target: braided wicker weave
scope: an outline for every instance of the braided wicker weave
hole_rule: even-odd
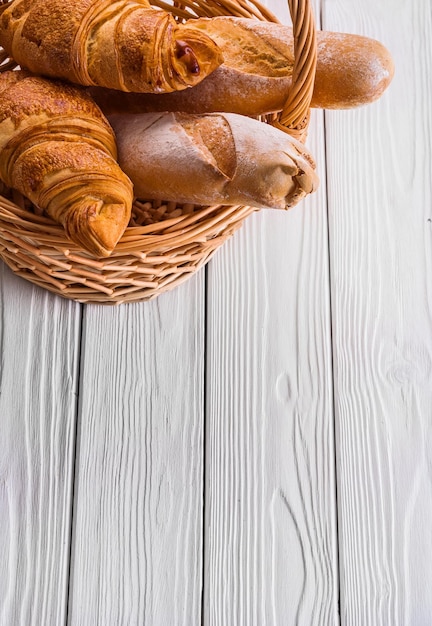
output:
[[[148,300],[179,284],[205,264],[211,256],[242,224],[255,209],[245,206],[216,206],[204,207],[147,201],[135,201],[130,224],[111,256],[103,259],[93,258],[66,238],[63,228],[46,217],[17,192],[1,187],[0,192],[0,256],[17,275],[61,296],[85,303],[89,302],[111,304]],[[271,123],[300,139],[304,139],[309,121],[309,108],[314,84],[316,61],[316,47],[314,19],[308,0],[288,0],[295,38],[295,61],[292,84],[284,109],[279,114],[263,118],[261,123]],[[178,19],[190,19],[197,16],[231,15],[277,22],[276,18],[256,0],[185,0],[172,6],[160,0],[153,0],[152,4],[171,11]],[[13,60],[3,58],[1,71],[14,66]]]

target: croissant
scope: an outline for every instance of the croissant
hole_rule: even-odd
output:
[[[23,70],[0,73],[0,178],[8,187],[16,189],[64,227],[67,235],[80,246],[97,256],[108,256],[125,230],[130,218],[133,196],[132,183],[116,162],[117,151],[113,129],[84,89],[57,81],[34,76]]]
[[[0,45],[20,66],[37,74],[64,79],[84,86],[95,85],[131,92],[171,92],[195,85],[222,63],[221,51],[214,41],[205,33],[177,23],[169,12],[150,7],[148,0],[41,0],[12,0],[2,11],[0,22]]]

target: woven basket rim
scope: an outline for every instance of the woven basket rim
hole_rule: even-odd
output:
[[[173,212],[166,209],[174,203],[161,203],[153,209],[155,213],[164,211],[161,220],[143,224],[130,224],[109,259],[96,259],[66,238],[63,228],[49,217],[29,208],[29,203],[21,195],[4,188],[0,193],[0,255],[16,274],[56,294],[81,302],[112,304],[149,300],[181,283],[206,263],[214,253],[242,224],[256,208],[241,205],[185,206],[174,205]],[[316,64],[315,26],[309,0],[287,0],[292,19],[295,44],[295,64],[291,89],[284,109],[277,115],[262,119],[263,123],[272,123],[300,139],[306,137]],[[161,0],[151,0],[152,5],[170,11],[180,20],[219,15],[235,15],[274,22],[280,21],[258,0],[187,0],[171,5]],[[17,65],[3,53],[0,57],[0,72]],[[140,210],[150,201],[137,200],[134,206]],[[150,276],[144,281],[141,276]],[[76,273],[72,278],[71,269]]]

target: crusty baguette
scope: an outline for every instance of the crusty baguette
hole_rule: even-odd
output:
[[[108,256],[125,230],[130,218],[133,195],[132,184],[115,161],[117,155],[114,132],[101,112],[84,89],[32,75],[24,70],[0,73],[0,178],[9,187],[17,190],[64,227],[67,234],[73,241],[96,256]]]
[[[171,13],[150,7],[148,0],[14,0],[2,10],[0,21],[0,44],[22,68],[26,68],[34,73],[62,79],[83,85],[99,85],[110,88],[138,92],[169,92],[195,85],[218,66],[222,61],[221,51],[205,32],[176,23]]]
[[[190,21],[192,27],[208,34],[223,49],[224,63],[202,82],[188,90],[171,94],[153,95],[120,94],[115,92],[95,89],[92,93],[98,103],[106,113],[121,112],[174,111],[178,110],[194,113],[217,111],[233,112],[253,116],[281,110],[284,106],[291,83],[294,54],[293,32],[290,27],[274,23],[234,17],[218,17],[209,19],[205,18]],[[311,104],[314,108],[337,109],[352,108],[373,102],[381,96],[391,81],[394,70],[391,54],[380,42],[363,36],[322,31],[317,31],[317,65],[315,85]]]
[[[169,112],[143,114],[119,114],[108,117],[116,134],[118,149],[118,161],[123,170],[133,182],[135,195],[142,199],[157,199],[204,205],[223,204],[235,205],[240,204],[256,207],[285,209],[290,207],[317,188],[318,182],[314,162],[304,145],[281,130],[248,117],[227,113],[217,113],[201,115]]]

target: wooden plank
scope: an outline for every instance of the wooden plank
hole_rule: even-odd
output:
[[[292,210],[291,215],[254,215],[235,238],[211,264],[209,287],[209,329],[206,470],[206,539],[205,625],[324,624],[337,624],[337,578],[334,459],[331,384],[330,328],[324,199],[322,192],[314,200]]]
[[[209,267],[208,299],[207,416],[206,442],[205,557],[204,622],[205,626],[325,625],[338,623],[336,527],[328,257],[323,129],[322,112],[314,112],[308,143],[319,165],[321,187],[318,193],[289,212],[268,211],[253,215],[235,237],[217,255]],[[281,5],[275,1],[268,5],[282,18]]]
[[[430,0],[407,2],[403,0],[334,0],[324,2],[324,25],[327,29],[355,32],[377,38],[391,50],[397,70],[392,85],[379,102],[355,112],[326,114],[331,249],[333,322],[337,432],[342,624],[350,625],[423,626],[432,622],[432,534],[431,530],[432,504],[431,477],[432,337],[431,328],[432,306],[432,185],[432,89],[432,18]]]
[[[87,306],[85,315],[81,380],[81,402],[74,512],[73,552],[69,623],[73,626],[139,624],[191,626],[200,622],[202,574],[202,455],[204,386],[204,276],[202,272],[183,285],[151,302],[110,308]]]
[[[1,262],[0,267],[0,417],[1,421],[0,460],[0,623],[5,625],[24,626],[45,624],[60,625],[65,623],[69,564],[71,495],[74,457],[78,354],[79,350],[80,306],[52,295],[16,277]]]

